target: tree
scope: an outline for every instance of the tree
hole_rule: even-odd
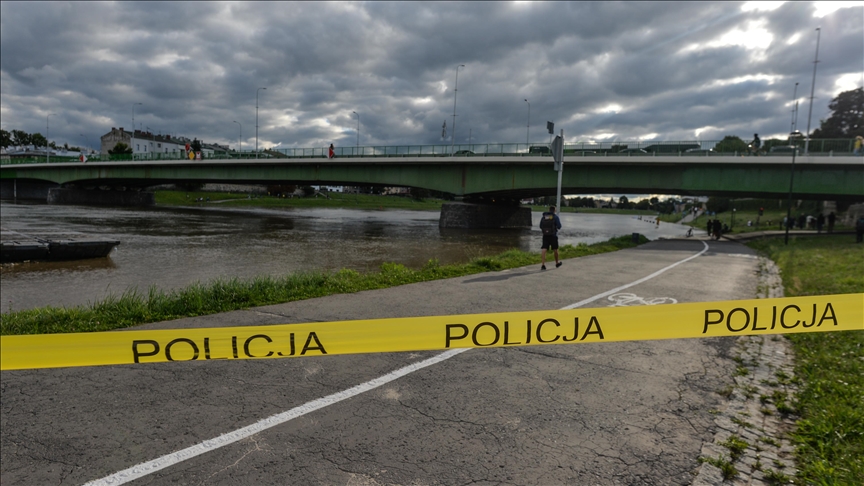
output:
[[[4,149],[12,145],[12,138],[11,133],[5,130],[0,129],[0,147],[4,148]]]
[[[706,203],[706,209],[712,212],[721,213],[729,210],[731,206],[731,200],[728,198],[714,197],[710,197]]]
[[[201,153],[201,159],[203,159],[204,155],[202,151],[202,146],[201,141],[200,141],[196,138],[191,142],[190,146],[191,150],[196,154]]]
[[[747,151],[747,143],[737,136],[725,136],[714,148],[715,152],[722,153],[745,152]]]
[[[48,147],[48,142],[46,138],[42,134],[37,132],[31,135],[29,139],[30,143],[36,147]]]
[[[833,113],[825,120],[820,120],[820,127],[813,131],[810,138],[853,138],[858,135],[864,135],[864,88],[858,88],[853,90],[842,92],[829,104],[829,108]]]
[[[108,151],[109,154],[131,154],[133,153],[132,149],[123,142],[117,142],[114,148]]]
[[[630,205],[629,200],[626,196],[627,195],[622,195],[619,199],[618,204],[618,208],[621,209],[628,209]]]
[[[30,145],[32,143],[31,139],[31,135],[21,130],[16,130],[12,129],[12,144],[20,146]]]

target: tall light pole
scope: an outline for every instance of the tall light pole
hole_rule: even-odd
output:
[[[528,103],[528,117],[527,121],[526,138],[526,145],[529,145],[528,151],[529,150],[530,152],[530,141],[529,143],[530,135],[530,102],[526,99],[523,100],[527,103]]]
[[[791,221],[791,214],[792,196],[794,176],[794,166],[797,149],[797,147],[793,145],[792,150],[792,161],[790,173],[790,187],[787,202],[787,217],[785,223],[785,240],[784,244],[788,246],[789,229]],[[790,134],[790,139],[793,139],[797,136],[802,135],[796,130]]]
[[[84,134],[80,134],[80,135],[85,143],[85,145],[89,145],[89,142],[87,138]],[[92,145],[91,147],[87,147],[91,149],[92,152]]]
[[[816,52],[814,60],[814,65],[813,76],[811,86],[811,90],[810,103],[808,113],[808,120],[806,138],[804,152],[805,154],[809,154],[810,129],[810,125],[812,113],[812,107],[814,96],[815,82],[817,65],[819,61],[818,60],[819,43],[821,34],[821,29],[816,27],[817,35],[817,41]]]
[[[456,104],[458,89],[458,73],[460,67],[464,68],[465,64],[461,64],[456,67],[456,74],[454,86],[454,103],[453,122],[453,126],[451,136],[451,156],[453,155],[454,149],[456,130]]]
[[[132,104],[132,129],[130,139],[130,150],[133,150],[133,154],[134,154],[134,150],[132,147],[134,143],[134,138],[135,124],[134,120],[135,108],[136,105],[143,105],[143,103],[139,102],[137,102]]]
[[[51,113],[46,116],[46,163],[50,162],[49,142],[50,136],[49,121],[49,117],[53,115],[56,115],[56,113]]]
[[[239,154],[241,158],[242,156],[242,124],[236,121],[233,121],[233,122],[238,124],[240,129],[240,136],[238,140],[239,144]]]
[[[356,111],[352,111],[353,114],[357,115],[357,139],[356,146],[359,154],[359,148],[360,128],[360,116]]]
[[[263,89],[265,90],[268,88],[264,87],[261,87],[256,90],[256,148],[255,146],[256,154],[256,159],[258,159],[258,111],[259,107],[258,103],[259,91]]]
[[[797,88],[800,83],[796,82],[793,93],[793,98],[792,100],[795,104],[792,110],[792,118],[790,130],[790,135],[795,129],[796,116],[797,106]]]

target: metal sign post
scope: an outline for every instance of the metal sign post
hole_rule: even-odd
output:
[[[561,192],[563,168],[563,147],[564,143],[563,134],[563,129],[560,130],[560,135],[555,138],[551,145],[551,149],[554,162],[554,170],[558,171],[557,192],[556,207],[559,213],[561,212]]]

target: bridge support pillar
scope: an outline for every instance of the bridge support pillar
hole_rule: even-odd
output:
[[[532,227],[531,214],[531,209],[527,207],[489,204],[457,203],[446,203],[442,205],[439,223],[440,228],[461,228],[480,229],[503,228],[528,228]]]
[[[9,200],[41,200],[45,202],[49,189],[58,187],[58,184],[44,181],[15,179],[5,179],[0,182],[0,199]]]
[[[80,188],[53,188],[48,191],[47,204],[73,204],[92,205],[117,206],[151,206],[155,204],[155,198],[153,192],[136,191],[100,190],[98,189],[88,190]]]

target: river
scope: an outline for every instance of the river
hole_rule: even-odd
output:
[[[331,209],[233,209],[211,205],[200,207],[109,208],[49,205],[43,203],[1,201],[0,206],[0,226],[25,234],[80,233],[122,241],[107,258],[67,262],[43,262],[0,265],[0,292],[3,312],[45,306],[74,306],[99,300],[110,294],[118,295],[133,287],[145,292],[152,285],[167,290],[219,278],[244,277],[347,268],[363,271],[375,270],[384,262],[395,262],[417,269],[432,258],[443,264],[466,262],[475,257],[494,255],[511,248],[539,252],[541,236],[538,226],[540,213],[533,213],[534,228],[530,230],[473,230],[439,229],[437,211]],[[633,216],[598,214],[563,213],[559,244],[593,243],[639,231],[650,239],[683,235],[687,229],[679,225],[663,223],[658,226]]]

